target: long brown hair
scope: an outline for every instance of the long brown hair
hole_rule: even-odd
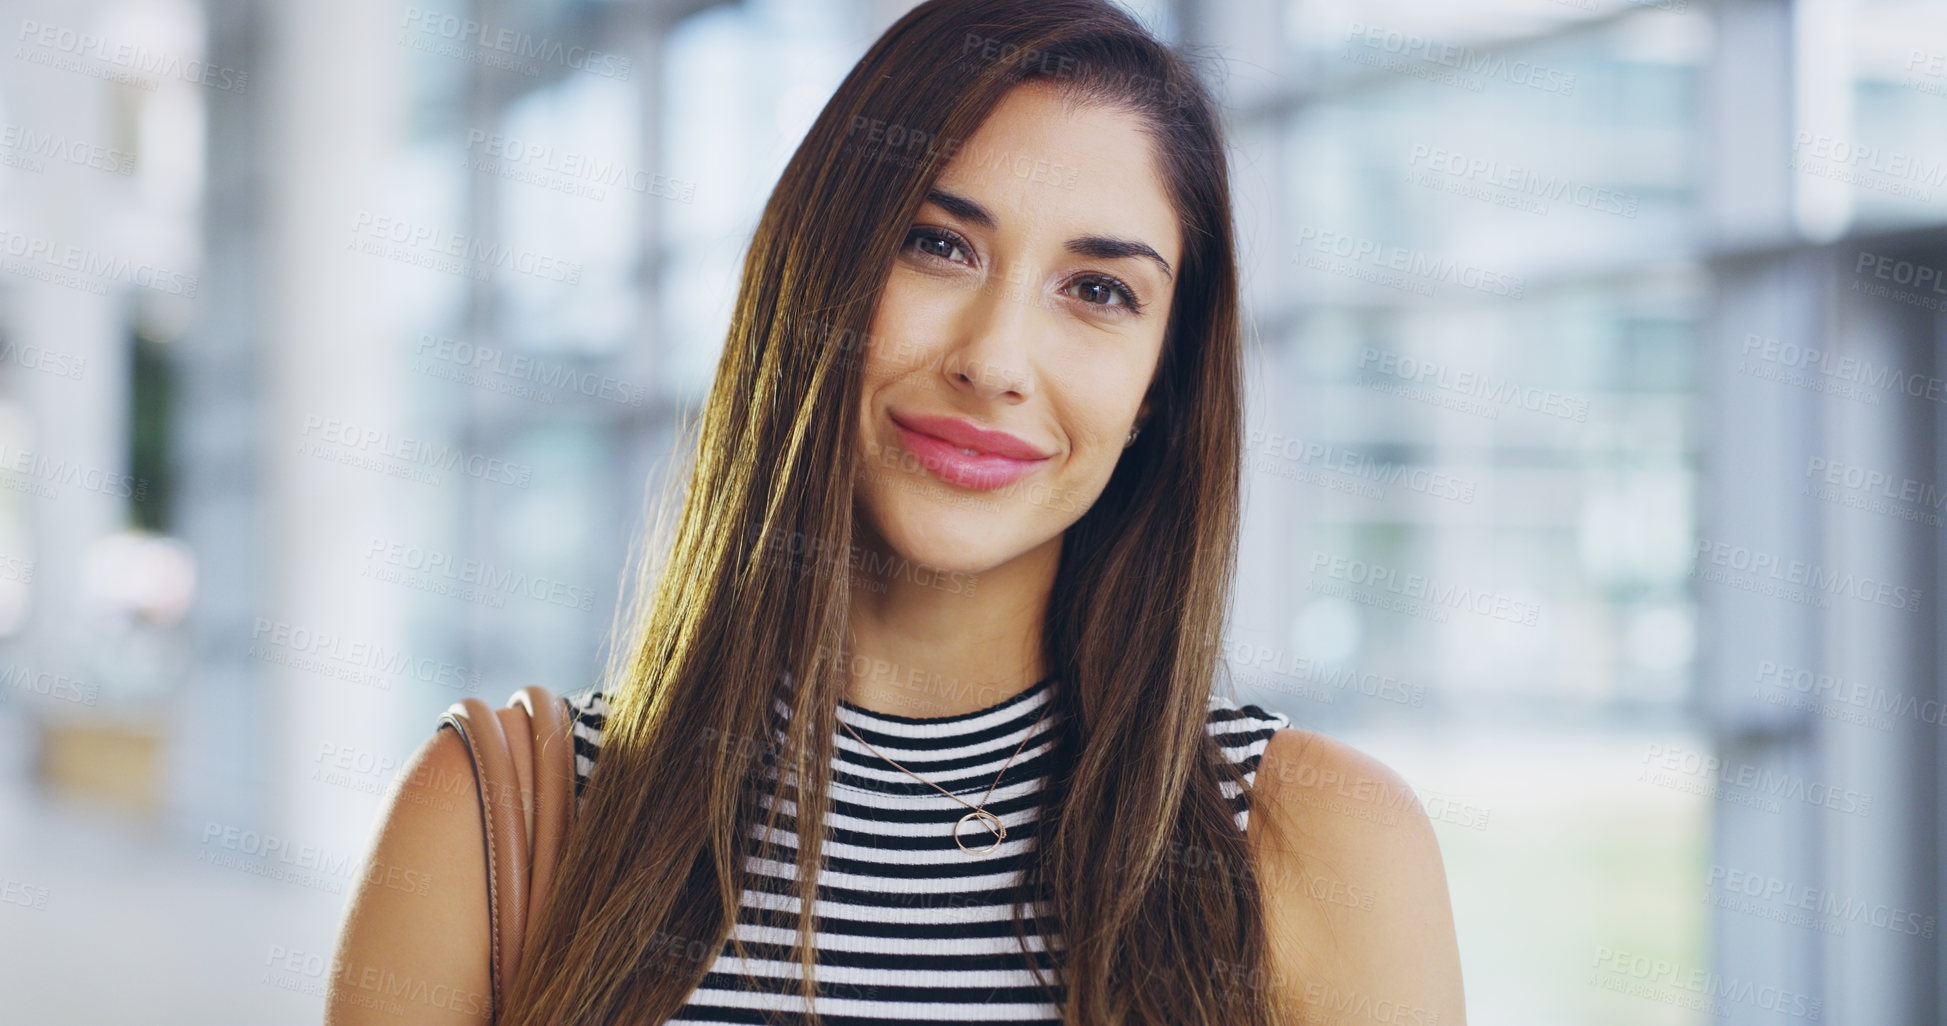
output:
[[[961,147],[1010,89],[1028,80],[1049,80],[1075,100],[1133,113],[1147,128],[1185,243],[1147,421],[1094,504],[1067,530],[1042,636],[1069,757],[1053,781],[1024,892],[1047,899],[1015,906],[1016,933],[1031,922],[1066,945],[1057,971],[1041,981],[1065,989],[1066,1024],[1270,1024],[1265,979],[1266,946],[1259,888],[1221,782],[1245,783],[1205,730],[1232,577],[1239,515],[1242,397],[1238,290],[1225,151],[1217,109],[1188,62],[1107,0],[929,0],[897,20],[852,69],[796,149],[764,209],[747,255],[725,347],[704,410],[665,561],[640,567],[626,641],[613,648],[604,746],[501,1022],[508,1025],[662,1023],[684,1004],[732,933],[764,790],[773,796],[765,826],[778,830],[787,804],[801,823],[823,823],[850,592],[861,346],[890,266],[931,183]],[[813,999],[815,885],[822,838],[799,834],[797,944],[807,1008]]]

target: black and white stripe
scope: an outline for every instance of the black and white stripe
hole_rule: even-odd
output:
[[[1010,922],[1010,906],[1028,899],[1018,879],[1035,840],[1044,787],[1063,752],[1054,713],[1036,727],[1050,696],[1048,680],[992,706],[960,717],[917,719],[881,714],[842,702],[837,715],[885,756],[977,805],[1010,756],[1027,739],[983,807],[1001,817],[1008,833],[999,850],[971,856],[954,844],[949,832],[968,808],[889,765],[841,728],[836,735],[831,821],[817,894],[818,1012],[830,1026],[862,1026],[951,1021],[991,1025],[1060,1023],[1060,982],[1051,994],[1037,987],[1027,959],[1037,959],[1053,981],[1061,940],[1031,935],[1024,953]],[[755,888],[745,890],[736,929],[753,958],[739,961],[727,944],[673,1023],[754,1025],[804,1010],[789,946],[795,937],[799,904],[794,895],[796,834],[787,828],[766,836],[762,822],[753,827]],[[1289,725],[1287,716],[1212,695],[1206,727],[1224,754],[1252,779],[1273,731]],[[600,691],[571,696],[578,796],[599,752],[608,706]],[[1240,831],[1248,825],[1248,794],[1226,781]],[[961,834],[970,848],[984,847],[992,836],[971,821]],[[779,823],[794,824],[795,809],[786,802]]]

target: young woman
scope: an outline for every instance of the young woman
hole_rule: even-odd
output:
[[[892,25],[840,85],[789,162],[755,232],[673,538],[659,572],[644,575],[631,643],[604,689],[574,696],[579,813],[500,1022],[519,1025],[677,1022],[1271,1024],[1321,1021],[1426,1026],[1464,1021],[1456,941],[1440,857],[1426,817],[1396,774],[1349,747],[1213,693],[1238,528],[1242,401],[1239,307],[1225,152],[1214,104],[1183,61],[1107,0],[930,0]],[[370,884],[354,898],[341,941],[327,1019],[349,1023],[478,1021],[480,1000],[362,1000],[361,979],[415,980],[420,995],[488,993],[485,875],[476,807],[436,782],[471,779],[459,737],[441,730],[420,749],[371,856],[430,878],[424,895]]]

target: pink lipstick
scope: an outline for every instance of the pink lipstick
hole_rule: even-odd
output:
[[[998,489],[1026,477],[1053,455],[1020,438],[961,419],[889,413],[905,448],[938,477],[951,484],[982,491]]]

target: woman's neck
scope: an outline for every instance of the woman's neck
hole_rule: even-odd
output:
[[[847,701],[870,711],[916,718],[951,717],[991,706],[1031,687],[1048,674],[1043,655],[1043,625],[1059,558],[1061,537],[997,566],[977,573],[926,568],[900,573],[901,558],[882,554],[852,572],[849,646],[840,665]],[[869,572],[876,567],[893,568],[881,573]]]

